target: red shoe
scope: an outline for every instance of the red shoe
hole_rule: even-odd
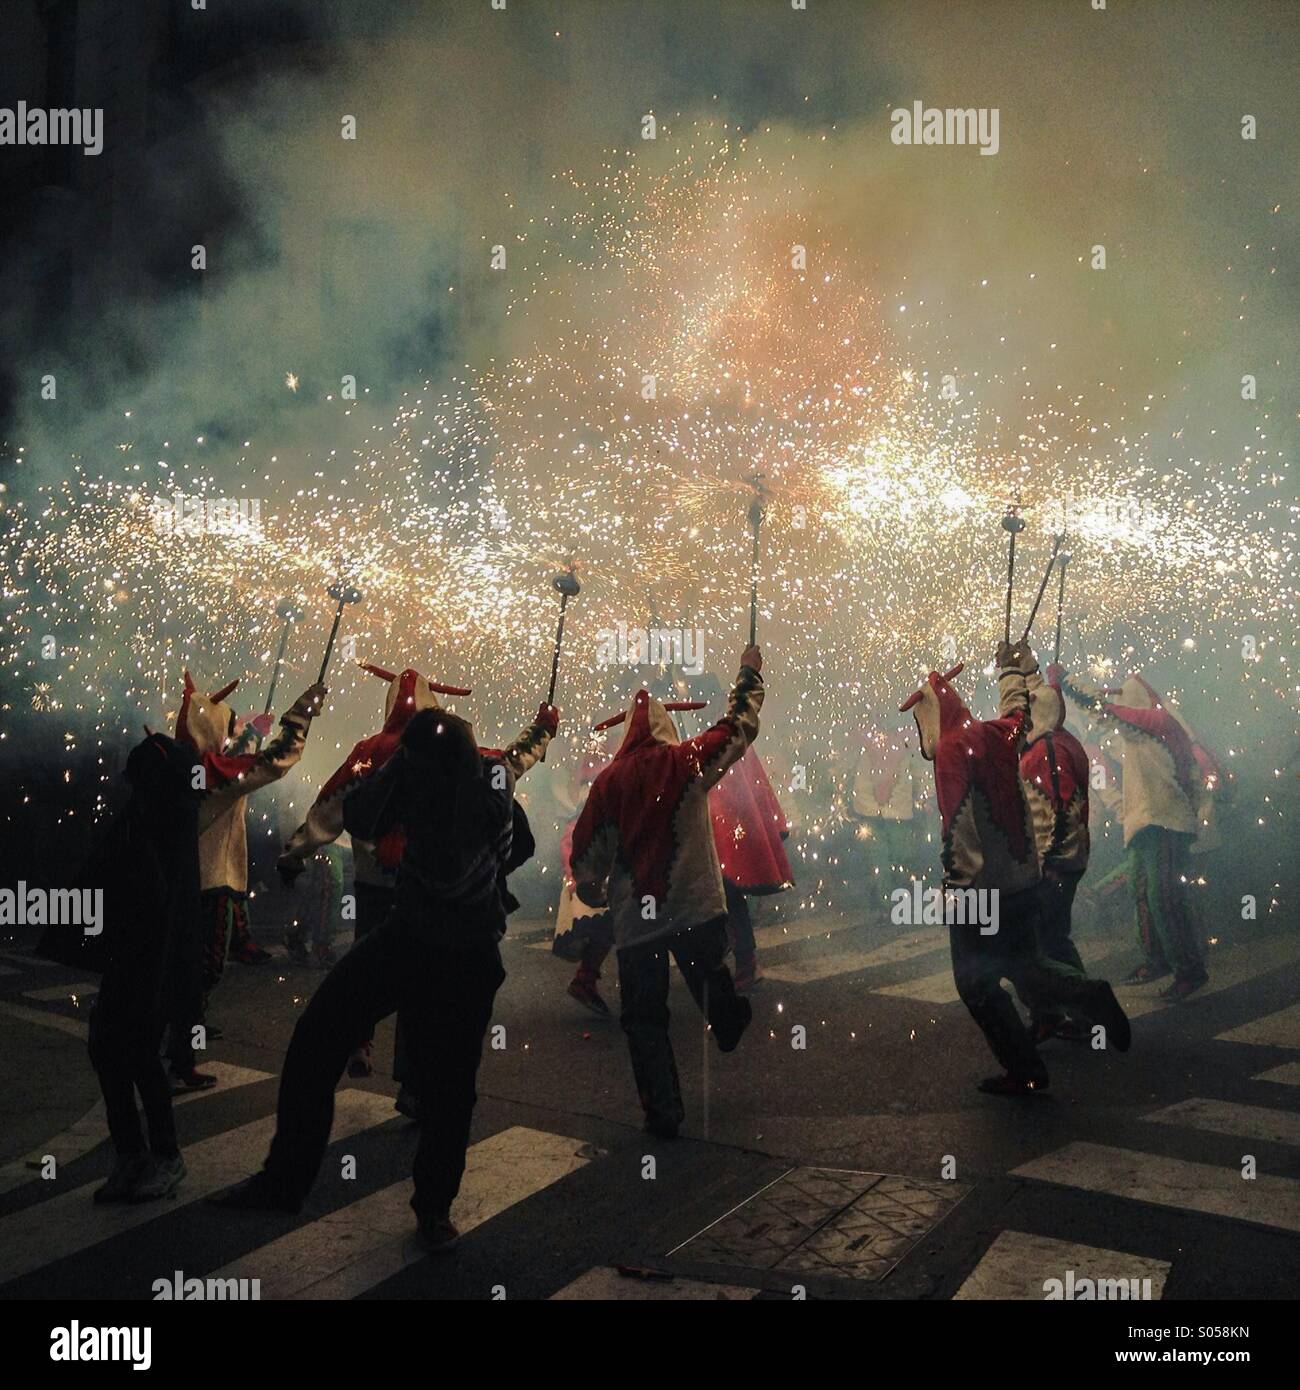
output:
[[[1150,983],[1168,976],[1171,972],[1168,966],[1154,966],[1146,962],[1144,962],[1137,967],[1124,979],[1123,984],[1128,985],[1134,985]]]
[[[589,1010],[599,1016],[607,1018],[610,1016],[610,1009],[597,990],[595,984],[576,976],[568,986],[567,992],[569,996]]]
[[[1201,975],[1178,979],[1160,993],[1161,998],[1172,1003],[1179,1003],[1207,984],[1209,979],[1208,973],[1202,972]]]

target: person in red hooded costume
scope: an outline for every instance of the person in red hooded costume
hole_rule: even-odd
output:
[[[409,666],[396,674],[379,666],[362,664],[360,668],[388,683],[382,730],[360,741],[322,787],[302,824],[288,840],[276,864],[283,880],[292,884],[318,850],[338,839],[344,830],[344,804],[348,793],[386,765],[400,747],[403,733],[416,714],[425,709],[442,709],[437,695],[468,696],[470,689],[434,682]],[[405,844],[405,830],[395,822],[375,845],[353,838],[356,909],[354,940],[358,942],[384,921],[393,908],[398,871]],[[516,778],[545,756],[545,750],[558,725],[558,711],[543,705],[534,721],[499,756],[506,760]],[[402,1043],[403,1017],[398,1011],[393,1076],[400,1086],[396,1109],[414,1119],[419,1117],[419,1101],[414,1088],[414,1075]],[[369,1077],[373,1069],[371,1038],[356,1047],[348,1062],[349,1076]]]
[[[176,1019],[170,1035],[169,1058],[176,1087],[190,1091],[215,1085],[215,1077],[196,1071],[192,1030],[205,1020],[208,996],[221,980],[232,918],[237,940],[248,935],[245,903],[248,889],[247,796],[286,775],[300,760],[308,731],[326,693],[324,686],[312,685],[281,718],[279,732],[259,751],[249,751],[255,744],[249,735],[269,733],[266,715],[248,723],[244,738],[237,735],[237,714],[224,702],[239,682],[234,681],[206,696],[196,686],[188,670],[184,672],[183,698],[175,720],[174,737],[198,754],[203,768],[203,796],[199,816],[199,854],[204,947],[202,1008],[197,1018]]]
[[[1036,671],[1027,677],[1031,719],[1020,761],[1022,781],[1026,791],[1041,870],[1038,938],[1041,954],[1084,974],[1085,968],[1071,937],[1073,904],[1080,881],[1088,866],[1090,851],[1089,812],[1089,758],[1081,742],[1065,728],[1065,704],[1060,683],[1062,668],[1051,664],[1045,681]],[[1080,1041],[1087,1031],[1052,1003],[1031,998],[1023,1000],[1030,1010],[1035,1041],[1041,1043],[1056,1035]]]
[[[1126,982],[1147,983],[1174,973],[1174,979],[1160,997],[1178,1003],[1209,981],[1199,931],[1187,892],[1188,859],[1198,831],[1200,802],[1207,780],[1186,727],[1162,701],[1153,687],[1141,676],[1133,672],[1119,690],[1104,690],[1078,678],[1063,679],[1064,692],[1118,731],[1121,745],[1121,817],[1130,866],[1140,943],[1145,957]]]
[[[663,1138],[675,1137],[685,1115],[668,1029],[669,955],[675,960],[723,1051],[734,1051],[752,1015],[748,1001],[737,995],[726,965],[726,897],[710,819],[709,792],[756,737],[763,692],[759,648],[746,649],[725,717],[701,735],[682,741],[665,705],[645,690],[638,690],[628,711],[605,724],[625,722],[624,736],[614,759],[597,776],[573,833],[572,868],[576,894],[588,907],[609,907],[618,957],[623,1026],[648,1130]]]
[[[746,993],[761,980],[748,898],[781,893],[795,884],[784,844],[790,828],[758,753],[750,745],[713,787],[709,796],[710,818],[726,896],[728,938],[734,957],[734,981],[737,992]],[[716,677],[711,675],[691,683],[682,675],[674,684],[675,693],[692,702],[720,697],[724,690]]]
[[[1079,971],[1040,954],[1036,933],[1039,904],[1040,865],[1020,762],[1029,719],[1029,676],[1037,672],[1037,661],[1027,642],[998,644],[999,718],[981,722],[970,713],[951,683],[961,665],[944,675],[935,672],[899,709],[914,712],[923,757],[933,763],[942,828],[943,883],[954,977],[958,992],[1006,1074],[981,1081],[978,1088],[993,1095],[1021,1095],[1046,1089],[1049,1078],[1032,1036],[1000,982],[1005,976],[1022,996],[1062,1005],[1105,1027],[1107,1040],[1126,1052],[1131,1040],[1129,1023],[1107,982],[1087,979]],[[972,900],[968,890],[983,891],[997,907],[991,930],[964,908]]]

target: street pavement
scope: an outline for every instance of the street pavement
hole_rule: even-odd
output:
[[[89,1196],[111,1167],[102,1107],[85,1052],[86,1015],[96,984],[29,955],[30,942],[11,940],[0,953],[0,1039],[7,1062],[0,1117],[0,1298],[149,1298],[158,1278],[258,1279],[262,1299],[445,1298],[472,1299],[1042,1299],[1050,1279],[1134,1279],[1151,1298],[1283,1298],[1300,1286],[1300,934],[1235,925],[1209,948],[1211,986],[1183,1006],[1164,1006],[1154,986],[1120,989],[1135,1026],[1130,1054],[1054,1041],[1043,1050],[1053,1080],[1048,1094],[1016,1101],[982,1096],[974,1084],[997,1069],[954,991],[942,927],[898,928],[851,911],[799,912],[795,905],[762,905],[757,929],[765,980],[754,992],[755,1023],[735,1054],[718,1054],[679,980],[672,987],[673,1035],[689,1115],[682,1138],[668,1143],[644,1135],[621,1031],[565,996],[570,968],[551,956],[545,922],[516,920],[502,950],[508,974],[493,1020],[505,1030],[485,1050],[466,1179],[453,1216],[466,1234],[454,1256],[427,1258],[412,1239],[409,1172],[416,1127],[393,1111],[391,1020],[377,1032],[375,1077],[340,1082],[335,1128],[317,1188],[298,1217],[222,1213],[201,1201],[259,1166],[272,1131],[279,1068],[294,1021],[323,974],[285,959],[273,922],[258,927],[276,958],[258,966],[229,965],[210,1012],[224,1032],[203,1061],[220,1085],[178,1102],[178,1125],[190,1175],[172,1199],[140,1206],[95,1208]],[[1091,972],[1119,980],[1134,963],[1129,932],[1097,929],[1078,940]],[[608,971],[601,987],[617,1012],[616,980]]]

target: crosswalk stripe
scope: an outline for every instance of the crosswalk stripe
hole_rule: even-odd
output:
[[[409,1204],[414,1185],[409,1178],[369,1195],[254,1250],[217,1271],[214,1278],[259,1278],[263,1299],[343,1300],[357,1297],[427,1255],[415,1238],[415,1219]],[[516,1125],[469,1148],[465,1174],[450,1216],[463,1235],[589,1162],[584,1141]]]
[[[675,1276],[665,1278],[628,1276],[611,1267],[597,1267],[588,1271],[552,1295],[551,1300],[580,1301],[675,1301],[696,1300],[719,1301],[751,1301],[761,1291],[757,1288],[730,1284],[717,1284]]]
[[[953,1296],[954,1300],[1045,1300],[1047,1280],[1057,1279],[1064,1283],[1070,1270],[1076,1279],[1150,1280],[1151,1299],[1160,1300],[1171,1265],[1167,1262],[1128,1253],[1005,1229],[999,1234]]]
[[[1277,1012],[1257,1018],[1238,1027],[1217,1035],[1216,1040],[1237,1042],[1257,1045],[1283,1047],[1300,1049],[1300,1002]]]
[[[1209,983],[1196,992],[1181,1008],[1195,1007],[1197,1002],[1232,987],[1252,980],[1279,966],[1300,958],[1300,940],[1278,939],[1243,943],[1236,946],[1216,948],[1207,954],[1207,965],[1211,977]],[[1144,986],[1141,995],[1124,989],[1119,998],[1130,1020],[1169,1007],[1159,996],[1160,987]]]
[[[0,1218],[0,1285],[177,1210],[248,1176],[265,1152],[276,1126],[273,1114],[192,1145],[183,1152],[189,1172],[172,1199],[146,1203],[96,1206],[91,1199],[98,1180]],[[333,1140],[345,1138],[393,1118],[391,1097],[346,1087],[337,1094]]]
[[[0,1001],[0,1013],[20,1021],[61,1031],[82,1039],[87,1036],[88,1024],[85,1018],[74,1017],[49,1010],[44,1010],[13,1004],[7,1001]]]
[[[1017,1168],[1012,1175],[1182,1210],[1229,1217],[1300,1233],[1300,1182],[1264,1174],[1245,1180],[1239,1170],[1079,1141]]]
[[[1263,1107],[1195,1097],[1183,1101],[1143,1117],[1146,1121],[1186,1127],[1215,1133],[1290,1145],[1300,1146],[1300,1113],[1273,1110]]]
[[[755,945],[761,950],[770,950],[783,946],[810,940],[826,940],[839,933],[861,924],[860,919],[849,917],[829,917],[824,914],[809,914],[784,922],[755,926],[754,931]]]
[[[804,962],[783,962],[775,966],[764,966],[764,975],[769,979],[789,983],[810,983],[879,966],[903,962],[947,947],[947,928],[932,928],[919,931],[910,930],[896,938],[872,949],[842,948],[812,958]]]
[[[100,987],[99,981],[79,981],[69,984],[22,991],[24,997],[41,1002],[59,1002],[69,1000],[78,1005],[83,1004],[98,994]]]
[[[1300,1062],[1287,1062],[1250,1078],[1255,1081],[1262,1081],[1286,1085],[1300,1085]]]
[[[872,993],[910,999],[931,1004],[946,1004],[958,1002],[959,997],[950,965],[944,969],[920,978],[874,989]],[[1079,945],[1079,954],[1085,964],[1091,964],[1112,953],[1113,947],[1102,941],[1087,941]]]
[[[0,1167],[0,1194],[41,1178],[39,1170],[46,1156],[54,1156],[57,1171],[92,1150],[109,1137],[104,1103],[101,1097],[82,1117],[23,1158]],[[174,1105],[186,1104],[207,1097],[217,1096],[233,1089],[269,1078],[273,1074],[214,1061],[204,1063],[205,1070],[218,1078],[218,1087],[184,1093],[173,1098]]]
[[[56,968],[57,962],[20,952],[18,951],[0,951],[0,958],[28,969],[36,968],[45,969]]]

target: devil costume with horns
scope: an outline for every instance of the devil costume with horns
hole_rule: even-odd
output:
[[[1029,723],[1029,677],[1037,672],[1037,662],[1027,643],[999,646],[999,718],[981,722],[970,713],[951,683],[961,665],[942,675],[935,671],[899,708],[915,715],[922,755],[934,765],[942,832],[945,904],[955,985],[1006,1074],[980,1082],[980,1089],[995,1094],[1022,1094],[1047,1087],[1048,1073],[1001,980],[1007,977],[1022,997],[1064,1006],[1105,1026],[1109,1039],[1123,1052],[1131,1042],[1128,1022],[1107,982],[1088,980],[1078,970],[1041,956],[1036,935],[1040,865],[1020,762]],[[969,890],[989,892],[997,912],[990,932],[982,923],[984,914],[968,909],[975,897]]]
[[[409,667],[396,674],[377,665],[363,664],[360,668],[388,683],[382,730],[360,741],[322,787],[307,816],[288,841],[276,865],[284,879],[292,881],[319,850],[338,839],[344,831],[344,799],[356,787],[387,764],[398,749],[405,729],[420,710],[442,708],[437,695],[469,696],[471,689],[436,682]],[[405,831],[400,823],[393,823],[375,844],[352,837],[356,902],[355,940],[359,941],[383,921],[392,908],[398,870],[405,844]],[[516,778],[545,757],[546,746],[555,733],[557,714],[544,705],[535,720],[504,750],[480,750],[506,760]],[[403,1020],[399,1012],[393,1076],[402,1088],[398,1108],[414,1117],[419,1109],[412,1076],[402,1044]],[[372,1040],[365,1041],[349,1060],[349,1075],[366,1076],[372,1072]]]
[[[311,686],[281,718],[279,733],[259,752],[231,751],[237,730],[237,715],[225,701],[238,685],[237,680],[205,696],[198,690],[188,670],[184,672],[183,698],[174,723],[175,738],[198,754],[201,761],[203,798],[200,804],[198,845],[204,931],[204,1013],[208,994],[220,980],[224,966],[231,916],[243,913],[248,887],[247,796],[284,776],[300,761],[308,730],[325,693],[323,687]],[[175,1019],[169,1052],[174,1075],[189,1088],[215,1084],[195,1071],[191,1031],[200,1018]]]
[[[613,761],[597,775],[573,834],[572,867],[576,893],[589,907],[609,907],[619,959],[622,1021],[648,1129],[666,1138],[675,1135],[685,1115],[668,1029],[669,954],[675,959],[723,1052],[735,1049],[752,1013],[747,1001],[737,996],[724,960],[726,949],[726,897],[710,816],[709,791],[741,757],[756,735],[764,690],[757,648],[747,651],[723,718],[704,733],[682,742],[669,711],[701,707],[700,702],[662,702],[641,689],[629,709],[596,728],[625,723],[624,735]]]
[[[1143,677],[1133,672],[1119,690],[1101,688],[1079,679],[1063,679],[1064,692],[1111,726],[1119,734],[1121,749],[1121,819],[1134,895],[1139,938],[1145,958],[1129,978],[1131,983],[1146,983],[1174,972],[1174,980],[1161,996],[1175,1002],[1190,995],[1208,981],[1199,932],[1187,891],[1188,857],[1197,833],[1200,802],[1207,782],[1187,728]]]
[[[715,784],[709,794],[710,818],[726,896],[729,941],[734,955],[736,989],[744,994],[761,979],[748,897],[773,895],[787,890],[795,883],[784,845],[790,827],[758,752],[751,745]],[[691,683],[682,675],[674,684],[675,691],[692,702],[722,697],[723,689],[716,676],[710,674]]]
[[[1030,708],[1029,727],[1020,763],[1042,873],[1038,927],[1039,948],[1044,956],[1086,974],[1071,935],[1072,910],[1077,888],[1089,861],[1089,760],[1082,743],[1065,728],[1065,704],[1060,685],[1061,667],[1050,665],[1045,680],[1035,671],[1027,677]],[[1031,1011],[1035,1040],[1041,1042],[1055,1035],[1078,1037],[1060,1009],[1029,997],[1024,1001]]]

